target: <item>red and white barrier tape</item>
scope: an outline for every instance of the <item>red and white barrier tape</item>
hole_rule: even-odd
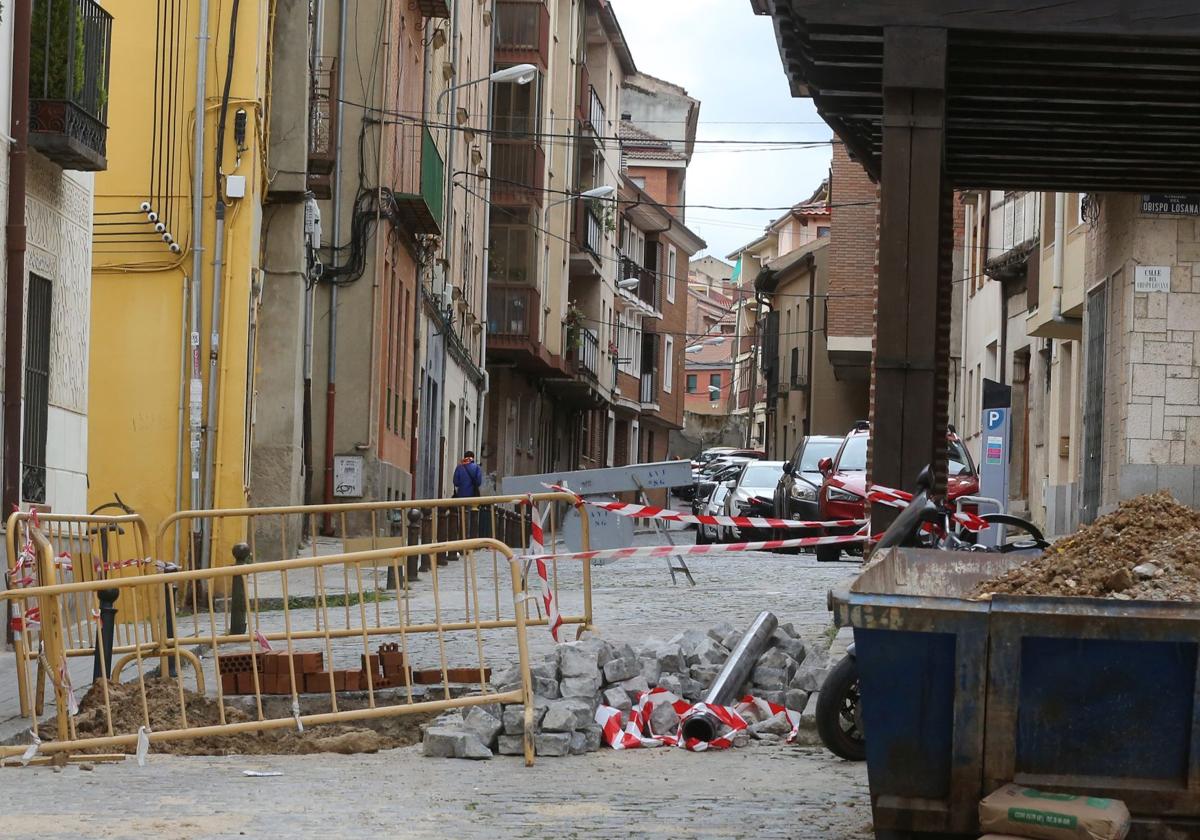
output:
[[[542,585],[542,598],[546,613],[550,631],[555,641],[559,641],[559,631],[563,622],[559,612],[553,590],[550,584],[546,556],[541,553],[545,551],[544,541],[543,514],[529,496],[526,501],[531,509],[531,523],[529,553]]]
[[[871,502],[899,508],[907,507],[913,498],[912,494],[899,490],[877,486],[872,486],[868,493],[868,498]],[[977,532],[989,528],[989,523],[979,516],[966,511],[959,511],[952,514],[950,518],[955,522],[971,532]],[[926,531],[936,530],[936,526],[931,523],[927,523],[923,526]]]
[[[571,560],[624,559],[635,557],[692,556],[716,553],[752,551],[770,551],[779,549],[812,547],[823,545],[865,543],[869,538],[862,532],[855,534],[724,544],[681,546],[662,545],[595,550],[553,555],[542,555],[546,559]]]
[[[623,726],[621,713],[618,709],[604,705],[599,706],[594,718],[602,728],[603,741],[615,750],[669,746],[677,746],[693,751],[730,748],[733,744],[735,733],[749,728],[748,715],[753,710],[765,719],[784,712],[791,726],[791,731],[786,739],[789,743],[794,740],[799,728],[800,712],[747,695],[736,705],[728,708],[701,703],[693,704],[660,687],[641,694]],[[723,725],[717,737],[708,742],[682,737],[682,729],[688,717],[706,712],[711,713]],[[650,721],[655,707],[670,703],[680,720],[678,734],[655,733]]]
[[[14,633],[18,633],[28,630],[32,630],[40,626],[40,608],[35,606],[25,611],[24,616],[15,616],[10,619],[10,626]]]

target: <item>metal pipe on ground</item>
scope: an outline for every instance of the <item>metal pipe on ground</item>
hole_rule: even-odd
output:
[[[761,611],[732,652],[702,701],[703,706],[726,706],[734,700],[738,692],[749,677],[759,657],[763,654],[778,624],[777,617],[769,611]],[[718,718],[706,708],[697,707],[695,711],[688,714],[682,723],[682,734],[685,739],[695,739],[708,743],[717,737],[721,724]]]

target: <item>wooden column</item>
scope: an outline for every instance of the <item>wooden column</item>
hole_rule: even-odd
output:
[[[884,32],[883,115],[879,273],[873,379],[871,477],[876,484],[912,490],[920,470],[930,463],[945,487],[951,272],[942,234],[953,226],[946,213],[952,206],[944,169],[947,33],[941,28],[888,27]],[[891,517],[875,506],[876,528]]]

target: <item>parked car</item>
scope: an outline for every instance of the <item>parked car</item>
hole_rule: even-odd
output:
[[[725,514],[732,516],[775,517],[774,491],[782,474],[784,462],[751,460],[745,463],[735,478],[728,482],[729,494],[725,500]],[[771,537],[771,529],[735,528],[729,536],[739,540],[746,540]]]
[[[707,503],[715,485],[724,483],[736,477],[743,464],[747,463],[749,459],[743,458],[716,459],[702,472],[695,485],[695,491],[692,504],[693,513],[700,514]]]
[[[775,514],[778,518],[807,521],[820,519],[818,497],[823,478],[819,466],[820,459],[835,457],[844,437],[811,435],[800,441],[791,459],[784,463],[782,473],[774,493]],[[789,536],[796,536],[800,532],[789,532]]]
[[[822,458],[818,465],[824,477],[818,496],[820,518],[826,520],[861,519],[865,514],[867,448],[870,437],[869,425],[861,422],[846,436],[835,458]],[[947,500],[952,501],[960,496],[975,495],[979,492],[978,474],[974,464],[958,436],[952,428],[947,431],[948,463]],[[841,549],[837,545],[817,547],[817,559],[823,561],[836,560],[840,555]],[[850,533],[855,528],[827,529],[827,534]]]
[[[724,511],[724,502],[730,491],[727,482],[719,482],[714,484],[696,511],[697,515],[722,515]],[[724,541],[727,529],[720,526],[699,524],[696,531],[696,545],[702,545]]]

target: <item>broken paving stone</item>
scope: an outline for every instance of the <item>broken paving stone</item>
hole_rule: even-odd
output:
[[[627,692],[630,700],[636,703],[639,697],[650,690],[650,685],[643,675],[639,675],[620,683],[616,686]]]
[[[557,660],[549,658],[531,667],[531,674],[534,679],[540,678],[546,680],[557,681],[559,678]]]
[[[464,729],[447,726],[434,726],[424,731],[423,744],[423,754],[428,757],[451,758],[466,749],[465,743],[468,734]]]
[[[592,710],[589,702],[581,700],[565,699],[551,703],[542,722],[542,730],[549,732],[569,732],[586,726],[592,719]]]
[[[788,672],[782,669],[758,666],[752,671],[751,681],[754,686],[771,691],[779,691],[784,689],[788,682],[789,676]]]
[[[798,689],[788,689],[784,694],[784,701],[783,705],[788,709],[798,713],[803,711],[807,703],[808,692]]]
[[[491,759],[494,756],[490,746],[473,733],[468,732],[464,734],[461,752],[456,752],[455,757],[464,759],[481,760]]]
[[[797,670],[789,682],[789,688],[812,692],[819,691],[828,673],[828,669],[815,663],[804,662]]]
[[[680,647],[685,656],[691,656],[702,641],[708,638],[706,633],[695,629],[688,629],[677,634],[668,640],[668,645],[676,645]]]
[[[502,721],[481,708],[472,708],[466,715],[464,723],[465,729],[478,737],[480,741],[490,748],[503,728]]]
[[[685,658],[690,665],[722,665],[729,656],[729,650],[713,639],[706,637],[697,644],[692,653]]]
[[[781,633],[777,630],[771,641],[773,648],[785,653],[793,660],[797,663],[802,663],[805,659],[807,654],[807,650],[806,646],[802,640],[789,637]]]
[[[534,736],[535,754],[541,756],[564,756],[569,753],[572,737],[571,733],[561,732],[542,732]]]
[[[599,750],[603,744],[602,736],[604,731],[600,725],[593,723],[586,727],[583,731],[586,741],[588,752]]]
[[[597,674],[600,670],[599,659],[599,647],[591,640],[578,642],[562,644],[557,647],[559,670],[563,679],[578,677],[589,677]]]
[[[761,655],[756,664],[756,668],[763,668],[783,670],[788,674],[784,682],[793,675],[798,667],[796,660],[783,650],[779,648],[774,648]]]
[[[780,712],[765,720],[754,724],[749,727],[752,733],[756,735],[788,735],[791,731],[792,725],[785,713]]]
[[[532,681],[533,690],[535,695],[551,699],[557,699],[560,695],[561,689],[558,681],[541,677],[534,677]]]
[[[559,685],[562,698],[585,698],[592,699],[596,697],[602,685],[602,678],[597,671],[593,676],[569,677],[564,677]]]
[[[650,685],[657,685],[662,675],[662,670],[657,659],[649,659],[641,661],[641,677]]]
[[[1138,565],[1133,568],[1133,574],[1141,580],[1148,580],[1156,577],[1161,574],[1161,569],[1155,564],[1151,562],[1147,562]]]
[[[570,755],[581,755],[588,752],[588,742],[587,735],[581,731],[572,732],[569,748]]]
[[[660,679],[657,686],[678,696],[682,697],[684,693],[684,685],[680,676],[673,674],[664,674]]]
[[[721,641],[722,645],[731,651],[740,643],[744,635],[742,631],[734,629],[734,631],[726,635]]]
[[[663,702],[655,705],[650,715],[650,723],[651,731],[658,736],[673,734],[678,727],[680,718],[670,703]]]
[[[729,621],[723,621],[708,630],[707,634],[710,639],[723,644],[725,638],[737,630]]]
[[[505,706],[502,716],[503,729],[505,734],[511,736],[518,736],[523,733],[524,721],[524,707],[520,705]],[[533,725],[534,731],[540,726],[548,707],[534,709]]]
[[[497,750],[500,755],[523,755],[524,751],[524,744],[522,735],[501,735],[498,740],[498,748]]]
[[[605,690],[602,695],[604,704],[624,712],[629,712],[632,708],[632,701],[628,692],[620,686],[615,686]]]
[[[637,676],[641,670],[638,661],[632,657],[628,659],[611,659],[605,664],[603,671],[605,680],[611,683],[617,683]]]
[[[689,670],[689,677],[706,688],[710,687],[723,668],[718,665],[693,665]]]
[[[678,643],[670,642],[658,648],[655,655],[662,673],[679,673],[685,670],[687,666],[683,650]]]

